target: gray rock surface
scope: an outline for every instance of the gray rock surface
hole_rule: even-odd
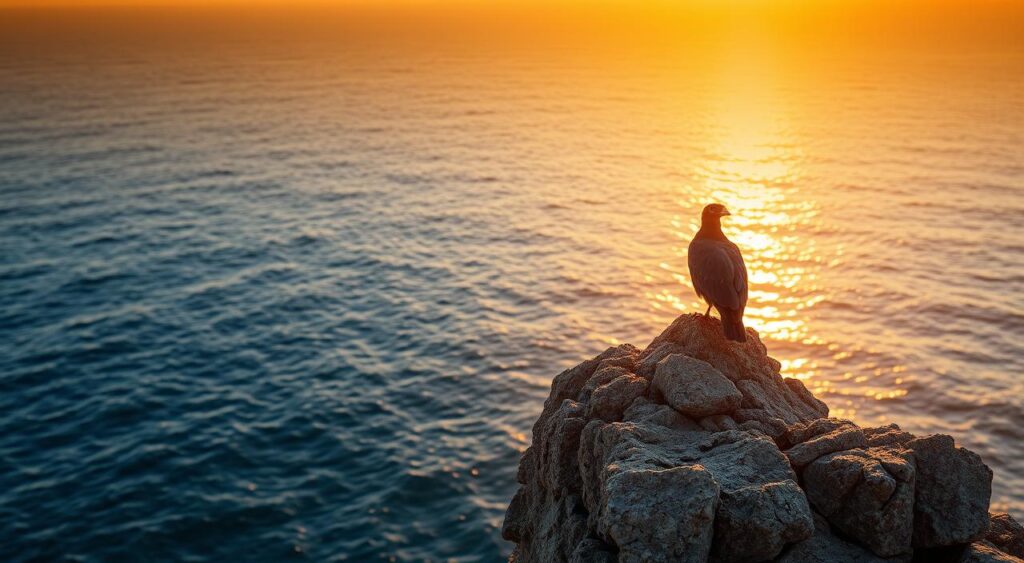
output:
[[[722,491],[720,504],[715,521],[715,543],[712,551],[715,559],[721,561],[754,562],[778,555],[788,543],[806,540],[813,531],[813,520],[804,494],[794,481],[786,480]]]
[[[872,449],[865,450],[855,449],[827,454],[808,465],[803,474],[805,491],[813,507],[841,532],[882,557],[890,557],[911,552],[912,548],[915,467],[913,455],[904,450]]]
[[[784,456],[767,436],[740,431],[717,432],[681,431],[645,423],[603,423],[594,421],[587,425],[580,438],[580,463],[585,501],[599,536],[620,548],[620,557],[637,557],[641,560],[677,560],[675,555],[658,556],[658,547],[671,537],[682,538],[667,553],[699,553],[707,557],[702,538],[715,538],[715,558],[731,561],[761,561],[777,555],[786,544],[810,537],[813,527],[809,507]],[[668,511],[673,515],[666,520],[664,501],[679,508],[684,499],[675,498],[672,491],[683,487],[683,479],[688,494],[704,500],[704,494],[695,492],[697,485],[714,489],[714,502],[706,501],[711,516],[705,518],[704,512],[694,512],[691,518],[683,518],[685,510]],[[636,512],[624,510],[621,502],[612,503],[610,499],[626,499]],[[637,526],[634,519],[647,514],[646,525]],[[613,522],[626,521],[625,527],[616,527]],[[699,468],[701,477],[692,475]],[[673,522],[682,529],[668,526]]]
[[[598,418],[609,422],[621,420],[624,412],[634,400],[644,395],[648,387],[648,380],[631,374],[627,373],[619,376],[594,390],[590,398],[587,414],[588,418]]]
[[[615,472],[606,479],[602,488],[597,532],[619,547],[619,560],[623,562],[639,562],[674,561],[697,562],[706,561],[711,547],[714,517],[718,503],[719,487],[709,472],[698,464],[678,466],[668,469],[647,469],[633,468]]]
[[[700,418],[732,412],[738,407],[743,397],[733,383],[708,363],[680,354],[672,354],[660,361],[655,369],[654,387],[667,404],[686,416]]]
[[[752,329],[745,344],[725,341],[717,320],[684,314],[642,351],[630,345],[617,346],[556,376],[533,430],[533,441],[523,454],[516,477],[520,485],[507,510],[501,535],[516,544],[512,559],[521,563],[651,561],[786,562],[965,561],[1011,561],[1024,544],[1024,534],[1007,515],[994,515],[986,536],[992,472],[971,452],[955,447],[948,435],[918,438],[894,425],[862,429],[850,421],[828,418],[828,409],[797,380],[785,378]]]
[[[989,523],[988,511],[991,493],[992,471],[985,465],[977,454],[955,446],[953,438],[946,435],[934,435],[907,441],[907,447],[913,451],[917,464],[917,479],[915,501],[914,534],[914,547],[935,547],[969,543],[984,537]]]

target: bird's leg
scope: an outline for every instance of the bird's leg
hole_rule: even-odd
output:
[[[704,314],[704,315],[706,318],[710,318],[710,312],[712,305],[710,304],[709,303],[708,308]]]

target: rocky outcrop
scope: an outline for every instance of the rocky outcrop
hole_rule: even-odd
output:
[[[976,454],[955,446],[951,436],[916,437],[894,425],[864,429],[847,420],[828,418],[828,407],[812,395],[799,380],[785,378],[752,329],[745,343],[726,342],[717,320],[684,314],[643,350],[623,344],[558,375],[533,430],[533,441],[522,457],[517,478],[521,486],[509,506],[501,533],[516,544],[512,560],[524,562],[756,561],[825,562],[938,560],[957,561],[1013,561],[1024,542],[1024,531],[1007,515],[988,515],[992,474]]]

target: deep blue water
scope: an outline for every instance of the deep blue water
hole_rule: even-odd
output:
[[[613,61],[569,53],[431,51],[327,42],[208,39],[198,43],[93,38],[87,45],[51,44],[37,38],[4,42],[0,62],[0,559],[141,560],[500,560],[511,551],[498,532],[519,459],[553,374],[620,341],[644,345],[680,312],[698,307],[685,279],[685,245],[703,202],[724,199],[737,217],[731,227],[754,273],[749,319],[790,374],[800,376],[839,414],[862,422],[895,421],[916,432],[949,432],[982,455],[997,473],[994,502],[1019,514],[1024,505],[1024,363],[1024,238],[1021,53],[840,59],[775,69],[707,65],[679,55]]]

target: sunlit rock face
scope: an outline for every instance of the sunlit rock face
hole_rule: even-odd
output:
[[[848,420],[828,418],[828,407],[812,395],[799,380],[784,378],[752,328],[745,344],[726,341],[717,320],[693,314],[681,316],[644,350],[623,344],[558,375],[534,428],[532,445],[524,452],[517,478],[521,485],[507,510],[502,536],[517,544],[511,559],[519,562],[648,561],[900,561],[925,556],[932,560],[1016,560],[1010,552],[1024,541],[1024,532],[1005,516],[987,537],[992,473],[976,454],[955,446],[949,436],[916,437],[894,425],[863,429]]]

